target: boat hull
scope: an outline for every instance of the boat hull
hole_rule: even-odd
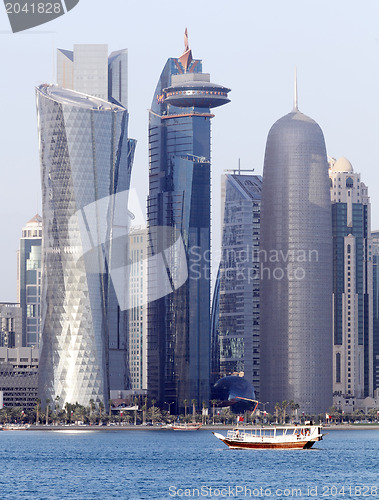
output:
[[[276,443],[254,442],[238,442],[238,443],[225,439],[219,439],[223,442],[229,447],[235,449],[310,449],[314,445],[315,441],[297,442]]]

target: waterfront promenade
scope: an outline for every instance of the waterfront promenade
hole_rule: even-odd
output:
[[[108,425],[104,426],[94,425],[69,425],[31,425],[26,431],[166,431],[169,429],[162,429],[160,425]],[[347,424],[329,425],[323,425],[323,429],[327,432],[329,430],[379,430],[379,424]],[[237,426],[228,424],[226,425],[203,425],[200,430],[216,431],[231,430]],[[260,426],[243,426],[239,425],[239,427],[247,430],[262,427]]]

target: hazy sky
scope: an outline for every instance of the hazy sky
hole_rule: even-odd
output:
[[[184,28],[188,27],[190,45],[194,58],[203,59],[203,71],[211,73],[211,81],[231,88],[231,103],[215,111],[216,117],[212,120],[213,218],[214,248],[219,244],[220,210],[220,177],[224,169],[237,168],[239,157],[243,168],[255,168],[256,173],[262,173],[265,145],[268,132],[274,121],[292,110],[294,66],[298,67],[299,109],[316,120],[324,131],[329,156],[346,156],[368,186],[372,204],[372,228],[379,228],[379,178],[377,174],[379,153],[379,0],[267,0],[263,1],[249,0],[193,0],[186,2],[156,0],[80,0],[79,5],[66,15],[54,21],[24,33],[12,35],[4,7],[0,4],[1,90],[0,135],[1,139],[0,160],[2,174],[0,204],[2,219],[2,243],[0,247],[0,301],[16,301],[16,254],[22,227],[37,211],[41,212],[39,162],[34,87],[44,82],[55,83],[55,48],[72,49],[74,43],[108,43],[109,52],[126,47],[129,51],[129,107],[130,117],[129,136],[138,140],[132,182],[139,192],[144,206],[148,182],[147,131],[149,109],[157,81],[167,58],[181,56],[184,47],[183,38]]]

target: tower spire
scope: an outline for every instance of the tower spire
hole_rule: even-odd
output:
[[[293,111],[298,111],[298,97],[297,78],[297,68],[295,65],[294,76],[294,106]]]
[[[189,49],[188,35],[188,31],[186,27],[185,29],[184,38],[184,42],[185,48],[184,52],[179,59],[179,60],[182,65],[184,69],[185,74],[186,73],[192,61],[192,53],[190,47]]]

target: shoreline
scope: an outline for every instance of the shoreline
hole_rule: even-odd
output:
[[[123,426],[119,425],[111,426],[85,425],[35,425],[33,424],[25,431],[99,431],[167,431],[167,429],[162,429],[161,426],[127,425]],[[323,430],[379,430],[379,424],[347,424],[333,425],[328,424],[323,426]],[[204,425],[198,430],[217,431],[230,430],[234,429],[237,425],[231,425]],[[258,429],[262,426],[239,426],[240,430],[248,430]],[[197,432],[195,431],[184,431],[187,432]],[[13,431],[4,431],[8,433]],[[172,431],[175,432],[183,432],[181,431]]]

